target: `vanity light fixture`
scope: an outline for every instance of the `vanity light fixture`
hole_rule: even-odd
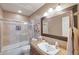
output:
[[[56,6],[56,11],[61,11],[62,9],[61,5],[59,3],[57,7]]]
[[[47,17],[48,16],[55,14],[55,12],[63,10],[62,9],[62,7],[60,5],[59,3],[56,8],[57,9],[49,8],[47,12],[45,12],[43,16]]]
[[[22,13],[22,11],[20,10],[18,10],[18,13]]]

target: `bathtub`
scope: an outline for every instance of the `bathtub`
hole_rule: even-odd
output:
[[[5,55],[20,55],[18,54],[22,55],[20,54],[24,52],[25,49],[26,51],[26,53],[23,53],[27,55],[30,54],[30,47],[29,42],[25,41],[24,41],[22,42],[21,42],[11,45],[6,46],[1,49],[1,53],[0,54]]]

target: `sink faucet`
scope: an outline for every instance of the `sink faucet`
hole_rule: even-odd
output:
[[[58,47],[58,42],[55,42],[55,45],[57,49]]]

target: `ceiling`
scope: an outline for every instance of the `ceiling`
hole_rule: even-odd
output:
[[[2,9],[8,11],[18,13],[18,10],[21,10],[23,12],[21,14],[26,16],[30,16],[31,15],[41,7],[46,3],[1,3],[0,5]]]

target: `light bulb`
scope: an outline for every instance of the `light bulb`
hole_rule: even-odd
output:
[[[56,8],[56,11],[61,11],[62,9],[62,8],[59,4]]]
[[[20,10],[18,10],[18,13],[22,13],[22,11]]]
[[[24,22],[24,24],[29,24],[26,22]]]
[[[51,8],[49,8],[48,13],[53,12],[53,9]]]
[[[48,13],[46,11],[43,16],[48,16]]]

